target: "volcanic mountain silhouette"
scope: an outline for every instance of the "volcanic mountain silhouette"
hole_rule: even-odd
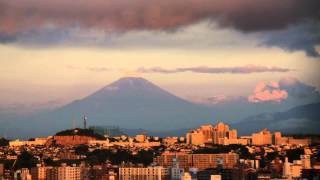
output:
[[[194,104],[176,96],[166,91],[145,79],[137,77],[124,77],[106,86],[92,94],[84,98],[73,102],[50,112],[47,112],[33,118],[34,122],[30,128],[39,131],[43,130],[54,133],[54,131],[70,128],[75,119],[79,127],[81,124],[81,117],[86,114],[89,125],[106,125],[119,126],[125,128],[140,128],[158,131],[194,127],[204,123],[216,123],[213,117],[214,113],[212,109],[201,105]]]

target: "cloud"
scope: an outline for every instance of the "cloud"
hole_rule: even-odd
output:
[[[282,29],[288,25],[306,19],[314,19],[318,20],[320,14],[319,11],[320,2],[316,0],[300,1],[302,0],[261,0],[257,1],[247,0],[233,0],[223,1],[201,0],[177,0],[173,1],[169,0],[124,0],[120,1],[114,0],[93,0],[89,1],[83,0],[78,0],[76,3],[72,0],[57,0],[48,2],[40,0],[10,0],[10,1],[0,1],[0,9],[1,27],[0,32],[9,34],[29,30],[33,30],[48,24],[53,24],[57,26],[71,26],[76,24],[82,27],[87,28],[110,30],[117,30],[121,31],[142,29],[169,30],[178,27],[191,24],[204,19],[214,19],[219,21],[222,26],[230,26],[243,31],[252,31]]]
[[[110,70],[110,69],[102,67],[89,67],[87,68],[89,71],[96,72],[105,72]]]
[[[307,55],[313,57],[318,57],[319,55],[319,51],[317,51],[316,46],[320,44],[320,22],[307,22],[303,23],[289,26],[287,29],[282,30],[278,30],[266,33],[263,33],[261,37],[262,41],[261,43],[262,45],[278,47],[282,48],[286,50],[291,51],[304,50]]]
[[[207,20],[184,28],[179,31],[173,33],[165,31],[149,31],[145,30],[141,31],[115,32],[116,31],[106,32],[102,30],[94,29],[84,29],[78,26],[68,27],[64,28],[52,26],[47,26],[35,31],[15,34],[11,40],[7,38],[6,43],[10,43],[14,45],[30,48],[41,48],[61,46],[83,47],[116,48],[120,48],[124,49],[131,48],[136,48],[151,49],[155,48],[182,49],[192,49],[201,50],[210,48],[233,47],[239,46],[243,47],[248,46],[252,47],[257,45],[255,34],[249,36],[231,29],[220,29],[216,23],[212,23]],[[1,39],[0,42],[4,43]]]
[[[112,70],[104,67],[87,67],[86,69],[89,71],[94,72],[98,72],[98,73],[100,72],[104,72]],[[66,68],[72,70],[78,70],[82,69],[81,67],[73,65],[67,65]]]
[[[31,113],[38,112],[42,110],[47,110],[56,108],[61,106],[65,104],[66,102],[65,100],[61,99],[56,99],[54,100],[50,100],[43,102],[33,102],[29,104],[25,103],[14,103],[4,104],[0,104],[0,112],[11,113],[23,114],[24,113]]]
[[[76,70],[80,69],[80,67],[72,65],[66,65],[66,67],[67,69]]]
[[[314,86],[310,85],[307,84],[293,77],[287,77],[280,79],[278,82],[274,81],[266,82],[260,82],[255,86],[254,93],[248,97],[248,101],[251,102],[258,103],[256,102],[277,101],[279,102],[284,100],[289,101],[292,103],[296,103],[298,102],[301,104],[305,104],[313,102],[317,102],[320,101],[320,94]]]
[[[209,106],[220,105],[232,103],[230,104],[239,104],[245,102],[247,102],[245,97],[239,96],[229,96],[221,94],[217,94],[219,95],[209,96],[211,97],[205,97],[191,96],[187,97],[188,100],[194,103]]]
[[[287,78],[282,78],[279,82],[280,87],[288,92],[290,96],[294,97],[299,99],[310,98],[314,100],[320,99],[320,94],[315,87],[302,82],[299,80],[295,78],[291,77],[285,77]]]
[[[82,38],[81,33],[85,31],[86,35],[93,31],[95,35],[91,37],[93,42],[100,42],[102,38],[96,37],[96,32],[100,32],[103,40],[108,41],[109,34],[124,33],[130,31],[132,32],[144,30],[149,31],[164,31],[170,33],[175,33],[177,29],[203,21],[216,22],[222,27],[232,28],[242,32],[275,32],[268,36],[263,43],[272,46],[276,46],[290,50],[306,50],[308,55],[317,56],[320,54],[313,49],[315,45],[319,45],[319,31],[315,31],[319,28],[320,10],[320,0],[230,0],[226,1],[212,0],[123,0],[93,0],[89,1],[85,0],[79,0],[76,2],[72,0],[57,0],[53,1],[33,0],[12,0],[8,1],[0,0],[0,43],[26,42],[44,45],[47,43],[60,44],[67,44],[66,39],[73,37],[73,33],[80,34],[76,38],[71,40],[77,41]],[[299,41],[294,41],[295,38],[286,38],[292,34],[290,27],[294,27],[302,23],[301,27],[308,26],[308,29],[300,28],[299,33],[293,33],[299,36]],[[307,25],[304,22],[312,22]]]
[[[256,86],[253,94],[248,97],[248,101],[253,103],[266,102],[270,101],[279,102],[288,98],[288,93],[286,90],[280,89],[278,82],[271,82],[267,83],[263,82],[259,82]]]
[[[142,73],[158,73],[167,74],[175,73],[190,72],[197,73],[218,74],[224,73],[239,74],[247,74],[254,73],[275,72],[287,72],[291,71],[291,69],[278,67],[271,67],[252,65],[246,65],[248,66],[228,67],[208,67],[204,66],[200,67],[190,67],[184,68],[168,69],[160,68],[162,67],[146,68],[142,67],[137,69],[136,71]]]

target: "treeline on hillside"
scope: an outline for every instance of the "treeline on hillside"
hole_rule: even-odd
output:
[[[94,132],[93,130],[89,129],[83,129],[78,128],[74,129],[70,129],[58,132],[57,134],[56,132],[56,136],[74,136],[72,135],[86,136],[93,137],[100,140],[104,140],[107,139],[103,136],[99,134],[95,133]]]

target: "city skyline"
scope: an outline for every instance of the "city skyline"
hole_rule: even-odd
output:
[[[244,136],[237,136],[237,129],[230,129],[228,124],[221,122],[214,125],[210,124],[201,125],[199,128],[191,130],[181,136],[150,136],[144,133],[131,135],[123,134],[114,135],[107,133],[110,131],[102,131],[96,128],[87,129],[84,121],[84,127],[64,130],[47,137],[39,137],[25,141],[0,139],[0,149],[4,152],[0,154],[0,160],[5,158],[6,162],[0,163],[0,177],[7,179],[13,178],[26,180],[41,179],[76,180],[99,179],[119,180],[136,179],[169,179],[173,180],[206,179],[219,180],[223,179],[238,180],[245,178],[258,179],[277,179],[290,180],[298,178],[317,179],[319,175],[319,163],[318,150],[319,136],[303,136],[297,137],[284,135],[280,132],[271,132],[266,129]]]

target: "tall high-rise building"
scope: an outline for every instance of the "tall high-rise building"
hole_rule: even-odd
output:
[[[181,178],[181,180],[192,180],[192,177],[190,173],[188,172],[184,172],[184,173]]]
[[[237,139],[237,130],[235,129],[231,129],[233,130],[228,131],[228,138],[231,139]]]
[[[237,140],[237,130],[234,129],[230,130],[228,125],[225,124],[221,122],[220,122],[214,126],[210,125],[204,125],[197,129],[191,131],[187,133],[186,137],[187,141],[188,144],[199,145],[207,143],[220,144],[225,144],[227,139],[233,140],[232,143],[238,143],[238,142],[234,140]]]
[[[0,163],[0,176],[1,178],[4,174],[4,164]]]
[[[69,166],[65,165],[67,164],[62,164],[61,166],[57,168],[57,179],[60,180],[80,180],[81,178],[81,168],[76,166],[77,165]]]
[[[182,177],[184,173],[184,169],[182,168],[180,168],[179,164],[179,160],[176,158],[173,159],[173,164],[171,168],[170,169],[170,174],[171,178],[169,179],[174,180],[180,180]]]
[[[20,173],[21,180],[32,180],[32,177],[30,173],[28,168],[22,168],[21,171],[21,175]]]
[[[289,144],[294,145],[292,144],[299,145],[307,145],[311,144],[311,139],[309,138],[296,138],[288,136],[283,137],[281,134],[281,132],[274,132],[274,139],[273,143],[276,145],[282,145]]]
[[[289,177],[287,178],[291,177],[291,173],[290,168],[291,163],[288,162],[288,158],[286,156],[285,161],[283,165],[283,177]]]
[[[300,157],[302,164],[302,169],[311,169],[311,164],[310,155],[301,155]]]
[[[288,160],[287,156],[283,165],[283,176],[289,179],[297,179],[301,178],[302,172],[302,171],[304,168],[304,166],[308,167],[309,165],[308,159],[307,157],[303,157],[301,158],[306,158],[304,164],[302,160],[294,160],[293,163],[289,163]]]
[[[210,180],[221,180],[222,179],[221,175],[211,175],[210,178]]]
[[[281,145],[283,141],[282,139],[282,135],[281,132],[274,132],[274,142],[272,142],[276,145]]]
[[[228,137],[229,131],[229,126],[221,122],[219,122],[213,129],[213,143],[216,144],[223,144],[222,140],[226,137]]]
[[[54,167],[48,166],[43,166],[39,164],[35,167],[31,168],[31,175],[33,180],[44,180],[49,179],[50,176],[49,175],[50,172],[49,171]]]
[[[255,145],[262,145],[273,144],[272,138],[273,136],[271,132],[266,129],[263,130],[257,133],[253,133],[252,136],[252,144]]]

